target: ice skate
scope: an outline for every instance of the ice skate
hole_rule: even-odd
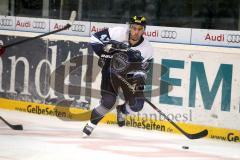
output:
[[[96,126],[97,125],[95,125],[90,122],[88,122],[83,129],[82,133],[83,131],[82,137],[84,138],[89,137]]]
[[[116,107],[117,111],[117,123],[119,127],[125,126],[125,117],[123,113],[122,112],[124,105],[123,103],[123,105],[119,105]]]

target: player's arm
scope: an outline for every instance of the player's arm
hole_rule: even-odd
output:
[[[147,73],[150,69],[150,63],[152,62],[152,58],[151,56],[144,58],[141,53],[140,51],[136,50],[130,50],[128,51],[129,59],[130,61],[137,64],[138,67],[132,71],[128,73],[127,74],[127,79],[131,80],[133,84],[134,83],[138,85],[136,86],[142,86],[146,84],[147,74]]]
[[[98,56],[101,56],[101,54],[114,54],[116,50],[117,51],[121,51],[125,50],[130,47],[122,42],[126,39],[126,34],[127,36],[125,29],[122,27],[114,27],[112,28],[104,29],[104,30],[97,32],[91,36],[91,45],[93,49]]]
[[[109,42],[110,38],[110,36],[108,30],[109,29],[104,29],[104,30],[97,32],[92,35],[90,39],[91,39],[90,46],[91,44],[92,48],[96,54],[100,57],[101,57],[101,55],[105,53],[105,47],[107,42]]]

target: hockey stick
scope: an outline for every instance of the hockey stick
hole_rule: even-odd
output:
[[[62,31],[67,29],[70,28],[75,20],[76,16],[76,11],[72,11],[71,14],[69,21],[69,23],[64,26],[64,27],[57,30],[56,30],[49,32],[33,37],[28,38],[15,42],[5,45],[1,46],[0,49],[0,56],[4,53],[6,48],[7,48],[20,44],[36,39],[46,36]]]
[[[167,120],[178,130],[184,135],[188,138],[191,139],[197,139],[202,138],[208,135],[208,130],[206,129],[200,132],[192,134],[185,131],[180,127],[173,121],[169,118],[167,117],[165,113],[164,113],[159,109],[151,102],[146,98],[143,95],[144,100],[155,110]],[[127,86],[133,93],[134,95],[134,91],[132,85],[127,81],[120,75],[116,73],[114,73],[120,80],[124,82],[125,86],[126,84]]]
[[[14,130],[23,130],[23,126],[21,125],[13,125],[9,123],[3,118],[0,116],[0,119],[8,126]]]
[[[155,110],[160,114],[167,120],[177,129],[184,135],[188,138],[191,139],[197,139],[202,138],[208,135],[208,130],[206,129],[197,133],[191,134],[192,133],[188,133],[181,128],[173,121],[169,118],[158,108],[151,102],[146,98],[144,96],[144,100]]]

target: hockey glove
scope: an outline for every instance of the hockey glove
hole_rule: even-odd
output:
[[[115,50],[114,49],[112,44],[106,44],[103,48],[103,50],[107,53],[111,53]]]
[[[132,83],[138,85],[145,85],[146,83],[147,76],[145,72],[141,71],[132,71],[126,74],[126,78]]]
[[[115,41],[116,40],[111,40],[107,42],[103,45],[105,45],[103,49],[104,49],[105,52],[110,53],[114,52],[115,51],[127,51],[129,48],[129,46],[121,42]]]
[[[132,62],[142,62],[144,58],[141,56],[141,52],[137,50],[135,50],[129,49],[127,52],[127,53],[129,57],[129,61]]]

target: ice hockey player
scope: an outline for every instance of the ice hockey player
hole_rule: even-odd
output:
[[[111,80],[111,60],[117,52],[125,49],[126,53],[130,58],[133,63],[135,61],[140,62],[141,69],[135,70],[128,69],[131,81],[130,83],[136,83],[135,86],[139,92],[143,92],[145,80],[146,80],[146,72],[149,67],[149,63],[152,59],[153,49],[150,43],[147,39],[143,37],[144,32],[146,28],[146,18],[142,16],[133,16],[130,20],[128,27],[116,27],[110,28],[97,32],[91,36],[91,45],[95,53],[99,56],[99,60],[98,64],[102,69],[101,93],[101,97],[100,104],[93,109],[90,120],[83,129],[83,137],[87,137],[91,134],[93,130],[99,122],[108,112],[112,110],[115,103],[118,95],[118,91],[114,82],[117,82]],[[143,98],[137,96],[132,94],[122,87],[125,103],[117,106],[117,121],[119,126],[125,126],[125,119],[124,115],[129,114],[133,112],[138,112],[143,109],[144,102]]]

